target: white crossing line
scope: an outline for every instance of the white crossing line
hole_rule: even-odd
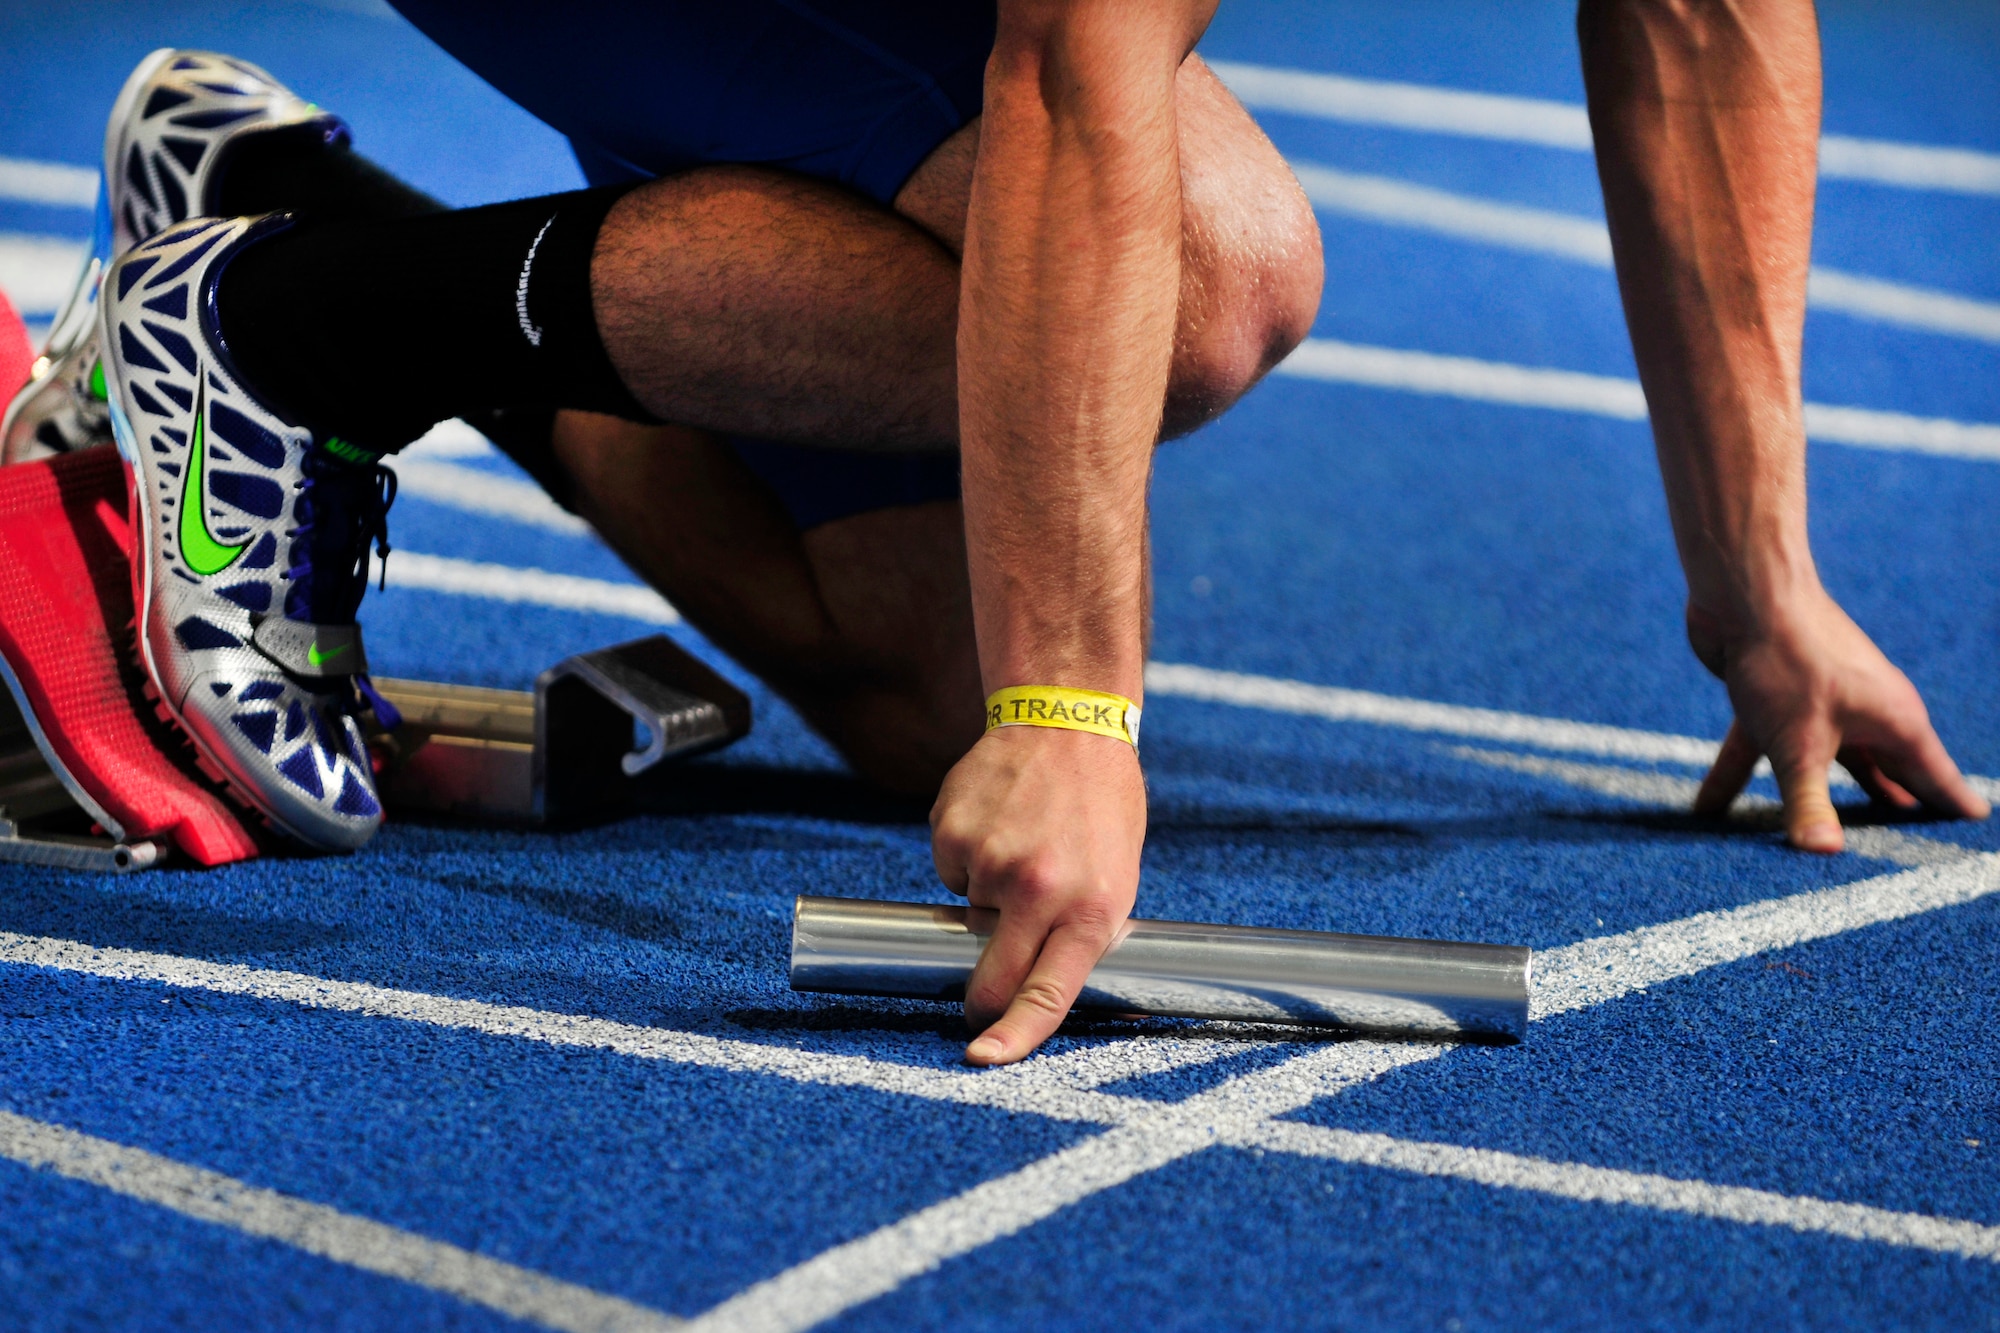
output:
[[[560,507],[538,484],[517,478],[490,473],[452,461],[432,449],[415,456],[391,456],[389,463],[398,478],[399,491],[430,502],[574,536],[588,535],[593,531],[586,521]],[[467,447],[456,431],[448,433],[445,449]],[[478,456],[463,452],[455,457]]]
[[[88,242],[50,236],[0,232],[0,289],[21,315],[49,316],[57,311],[70,294],[90,248]]]
[[[1383,1135],[1290,1122],[1265,1121],[1232,1140],[1238,1145],[1434,1177],[1461,1179],[1496,1188],[1528,1191],[1584,1202],[1629,1206],[1743,1224],[1771,1226],[1989,1261],[2000,1261],[2000,1227],[1860,1205],[1546,1159],[1440,1143],[1399,1140]]]
[[[388,586],[476,597],[493,600],[622,617],[658,625],[681,624],[681,616],[661,595],[646,585],[596,579],[542,570],[424,554],[396,549],[388,559]]]
[[[1658,983],[1759,954],[1969,902],[2000,891],[2000,853],[1968,853],[1960,857],[1854,883],[1694,916],[1535,953],[1531,1019],[1537,1020],[1615,999]]]
[[[54,162],[0,156],[0,199],[61,207],[92,208],[96,203],[99,175],[97,169]]]
[[[0,1112],[0,1157],[248,1235],[285,1244],[321,1258],[393,1278],[567,1333],[647,1333],[680,1327],[682,1322],[637,1304],[429,1238],[149,1152],[15,1114]]]
[[[1280,375],[1475,401],[1574,412],[1633,422],[1646,420],[1646,400],[1637,380],[1341,342],[1329,339],[1308,339],[1274,369]],[[1808,402],[1804,406],[1806,434],[1814,441],[1896,452],[1913,452],[1980,462],[2000,461],[2000,426]]]
[[[1209,61],[1209,65],[1247,108],[1339,121],[1588,152],[1594,144],[1585,107],[1553,100],[1489,94],[1225,61]],[[1906,188],[1978,195],[2000,195],[2000,153],[1824,134],[1819,145],[1819,173],[1822,179],[1844,179]]]
[[[784,1333],[809,1328],[939,1267],[943,1262],[1020,1231],[1077,1202],[1210,1147],[1229,1136],[1407,1064],[1437,1057],[1443,1047],[1357,1043],[1320,1048],[1272,1068],[1244,1075],[1180,1103],[1161,1105],[1143,1118],[1074,1145],[823,1253],[741,1292],[689,1323],[698,1333]]]
[[[1290,163],[1310,201],[1319,209],[1501,247],[1545,255],[1608,270],[1614,262],[1608,230],[1600,219],[1462,195],[1394,178],[1347,172],[1295,159]],[[2000,304],[1815,266],[1808,274],[1809,306],[1928,332],[2000,343]]]
[[[1490,1158],[1443,1158],[1435,1146],[1364,1135],[1361,1142],[1306,1136],[1295,1150],[1289,1129],[1268,1130],[1277,1117],[1391,1070],[1442,1056],[1449,1047],[1355,1043],[1303,1054],[1071,1147],[823,1253],[743,1291],[691,1322],[701,1333],[798,1333],[1104,1190],[1216,1144],[1267,1146],[1316,1156],[1368,1151],[1394,1159],[1377,1164],[1408,1170],[1415,1163],[1458,1166],[1470,1179],[1493,1166]],[[1635,932],[1536,955],[1535,1018],[1603,1002],[1763,950],[1827,936],[1837,919],[1848,929],[1968,901],[2000,889],[2000,855],[1988,855],[1844,886],[1846,912],[1827,912],[1825,890],[1655,927],[1647,943],[1623,952]],[[1869,1240],[1899,1237],[1892,1243],[2000,1259],[1979,1248],[1990,1229],[1975,1224],[1711,1185],[1705,1195],[1625,1172],[1621,1183],[1587,1175],[1594,1168],[1555,1165],[1546,1173],[1514,1168],[1502,1184],[1554,1193],[1622,1186],[1616,1202],[1693,1212],[1701,1205],[1735,1208],[1741,1219]],[[1558,959],[1553,998],[1543,1003],[1543,958]],[[1747,927],[1737,938],[1715,924],[1727,917]],[[1573,974],[1595,966],[1602,972],[1579,983]]]

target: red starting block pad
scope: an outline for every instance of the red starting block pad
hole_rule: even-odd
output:
[[[170,845],[201,865],[217,865],[254,856],[261,850],[245,819],[194,768],[192,751],[149,707],[131,641],[133,618],[126,470],[115,449],[101,448],[0,469],[0,670],[12,696],[15,716],[0,716],[0,799],[12,858],[112,871],[152,864]]]
[[[22,321],[4,293],[0,291],[0,404],[9,400],[16,391],[28,382],[35,354]]]

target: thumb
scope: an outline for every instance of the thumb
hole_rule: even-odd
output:
[[[1844,848],[1844,832],[1830,799],[1826,761],[1822,759],[1802,759],[1775,767],[1782,798],[1784,820],[1788,841],[1797,849],[1824,854],[1838,853]]]

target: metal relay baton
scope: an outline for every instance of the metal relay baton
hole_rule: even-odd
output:
[[[1523,1037],[1527,1022],[1531,951],[1522,947],[1134,919],[1088,977],[1076,1008],[1124,1014],[1288,1023],[1437,1036]],[[800,895],[795,903],[790,982],[796,991],[946,1000],[962,1000],[966,984],[998,917],[986,909]]]

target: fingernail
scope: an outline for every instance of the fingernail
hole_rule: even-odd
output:
[[[972,1063],[991,1063],[1001,1056],[1003,1049],[1002,1043],[994,1037],[981,1037],[968,1045],[965,1052],[965,1058]]]
[[[1810,825],[1800,830],[1797,836],[1797,845],[1803,849],[1818,852],[1836,852],[1842,849],[1844,838],[1841,826],[1836,822],[1823,822]]]

